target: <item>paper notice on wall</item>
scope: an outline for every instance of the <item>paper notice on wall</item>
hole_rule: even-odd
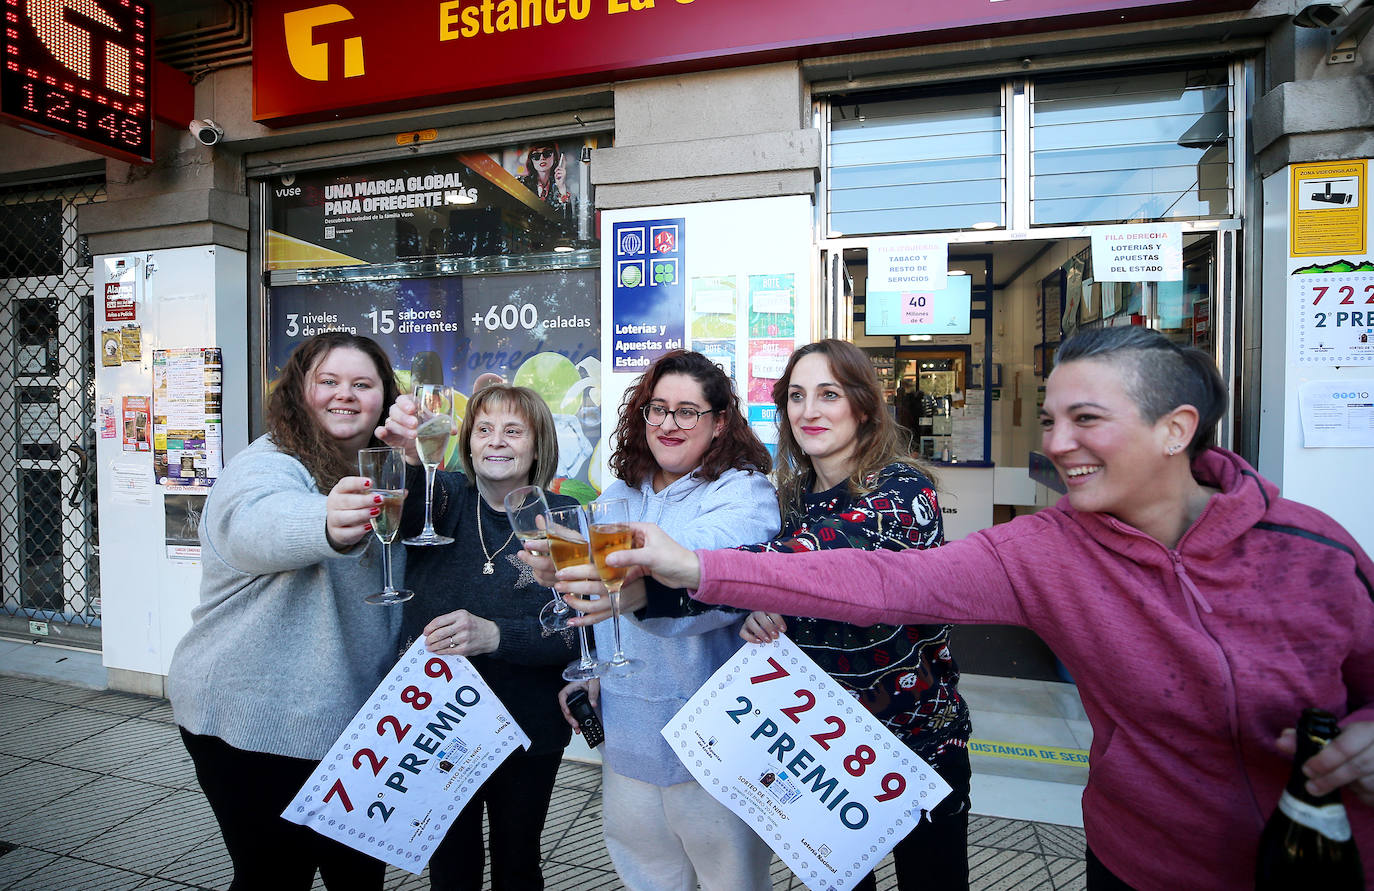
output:
[[[1177,281],[1182,279],[1182,226],[1176,223],[1140,224],[1093,228],[1091,239],[1092,264],[1094,279],[1101,282]]]
[[[869,262],[867,288],[869,292],[924,292],[939,291],[945,289],[948,270],[948,243],[943,238],[923,236],[918,238],[905,238],[872,244],[868,253]]]
[[[1308,448],[1374,448],[1374,379],[1310,381],[1299,386],[1299,400],[1303,434],[1303,447]]]
[[[125,504],[152,505],[152,484],[144,464],[126,463],[111,463],[108,467],[108,477],[111,481],[111,488],[115,502]]]
[[[212,485],[222,468],[222,366],[219,348],[185,348],[153,351],[154,473],[157,483],[175,489],[206,488]]]

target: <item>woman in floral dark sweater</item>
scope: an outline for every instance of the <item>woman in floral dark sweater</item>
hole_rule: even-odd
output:
[[[942,522],[932,481],[905,453],[903,432],[888,415],[872,365],[862,351],[843,341],[825,340],[797,349],[772,393],[779,411],[778,488],[784,515],[783,529],[775,541],[738,548],[751,551],[804,551],[841,548],[901,550],[942,545]],[[970,729],[969,711],[957,688],[959,673],[949,648],[950,625],[858,626],[836,621],[754,612],[740,634],[750,641],[766,642],[782,631],[945,779],[954,791],[894,849],[899,889],[930,887],[944,890],[968,887],[967,832],[970,769],[967,748]],[[874,888],[872,874],[856,887]]]

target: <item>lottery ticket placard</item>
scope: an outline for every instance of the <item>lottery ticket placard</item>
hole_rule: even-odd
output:
[[[952,790],[934,770],[910,750],[784,635],[770,645],[746,644],[708,680],[663,729],[661,733],[705,790],[749,824],[811,891],[848,891],[875,867],[919,822],[922,810],[931,810]]]
[[[1300,364],[1323,365],[1374,365],[1374,271],[1351,271],[1347,272],[1300,273],[1289,276],[1289,305],[1298,316],[1293,328],[1296,361]]]
[[[431,655],[422,636],[413,644],[356,715],[282,816],[417,876],[421,873],[453,820],[487,778],[517,746],[528,749],[530,741],[465,657]]]

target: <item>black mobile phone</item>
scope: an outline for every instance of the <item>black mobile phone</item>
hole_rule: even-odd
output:
[[[594,748],[603,742],[605,737],[602,723],[591,705],[586,690],[578,689],[569,694],[566,701],[569,711],[577,721],[588,746]]]

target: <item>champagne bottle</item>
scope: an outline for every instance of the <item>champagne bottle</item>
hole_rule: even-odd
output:
[[[1339,733],[1335,716],[1323,710],[1310,708],[1303,711],[1297,727],[1297,750],[1289,779],[1278,806],[1268,821],[1261,836],[1256,867],[1256,891],[1291,891],[1298,888],[1319,888],[1327,891],[1364,891],[1363,872],[1339,789],[1319,797],[1307,793],[1303,765]]]

